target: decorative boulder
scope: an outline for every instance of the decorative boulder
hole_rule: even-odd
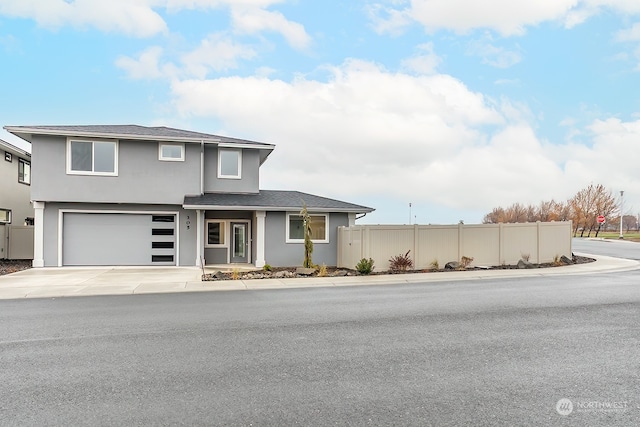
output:
[[[316,269],[314,268],[310,268],[298,267],[296,270],[296,274],[298,274],[304,276],[309,276],[313,275],[316,271]]]
[[[564,255],[562,255],[560,259],[565,265],[569,265],[574,263],[573,260]]]
[[[460,268],[460,263],[457,261],[450,261],[452,262],[447,262],[445,265],[445,270],[455,270]]]
[[[536,267],[531,263],[522,259],[518,261],[517,266],[520,269],[531,269]]]

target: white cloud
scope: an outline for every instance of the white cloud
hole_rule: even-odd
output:
[[[160,60],[164,50],[158,46],[153,46],[140,53],[137,59],[126,56],[119,57],[115,62],[116,66],[126,71],[131,79],[153,79],[166,77],[166,69],[161,71]]]
[[[270,31],[282,34],[289,44],[296,49],[306,49],[312,40],[301,24],[288,20],[281,12],[266,10],[269,6],[285,2],[281,0],[111,0],[107,1],[89,0],[1,0],[0,5],[0,15],[32,19],[43,27],[56,29],[65,26],[71,26],[81,28],[92,27],[105,32],[117,32],[136,37],[148,37],[168,32],[168,25],[157,10],[167,10],[174,12],[186,9],[210,9],[226,7],[230,8],[234,27],[240,32],[255,34],[264,31]]]
[[[210,35],[202,41],[199,47],[192,51],[182,56],[181,61],[184,66],[186,74],[200,78],[205,78],[210,70],[220,71],[237,68],[237,59],[250,59],[256,56],[255,50],[249,46],[238,43],[221,33],[218,33]]]
[[[311,44],[311,38],[306,32],[304,28],[301,24],[287,20],[282,13],[253,7],[243,7],[235,6],[231,8],[234,29],[239,32],[251,34],[259,33],[265,30],[280,33],[287,41],[289,45],[296,49],[305,49]]]
[[[542,0],[531,2],[521,2],[510,0],[491,0],[479,1],[457,0],[412,0],[409,6],[401,9],[394,7],[386,7],[382,8],[389,17],[394,18],[398,13],[407,16],[421,24],[430,32],[442,29],[448,29],[460,33],[466,33],[474,29],[481,28],[492,29],[504,35],[520,35],[524,33],[527,26],[536,25],[544,21],[562,19],[575,4],[577,0]],[[377,18],[378,27],[382,26],[383,18]]]
[[[186,118],[202,117],[216,120],[227,134],[277,144],[277,149],[261,170],[262,188],[296,189],[351,200],[373,200],[384,197],[461,209],[489,212],[491,208],[516,202],[535,203],[553,198],[563,200],[592,181],[614,188],[623,187],[640,198],[640,178],[634,178],[640,158],[637,142],[640,138],[640,121],[598,120],[582,131],[592,144],[575,143],[551,144],[538,139],[531,123],[534,119],[526,106],[504,99],[497,108],[481,94],[472,92],[460,81],[448,75],[413,75],[391,72],[369,62],[350,60],[332,70],[332,77],[327,81],[316,81],[300,77],[290,82],[262,77],[232,77],[204,80],[174,81],[172,87],[176,109]],[[568,119],[563,125],[574,126]]]
[[[460,33],[467,33],[476,29],[489,29],[506,36],[523,35],[528,27],[535,26],[543,22],[554,21],[561,23],[570,28],[582,23],[591,17],[607,10],[625,14],[640,14],[640,3],[636,0],[541,0],[525,2],[509,0],[486,0],[480,1],[458,0],[413,0],[407,1],[379,0],[372,3],[368,8],[370,19],[378,32],[397,32],[413,21],[423,25],[427,31],[432,32],[444,29]]]
[[[402,2],[394,2],[393,6],[388,6],[378,3],[370,4],[366,9],[373,28],[378,34],[389,33],[395,35],[399,34],[402,30],[412,22],[411,16],[406,8],[398,9],[396,8],[406,3],[401,1]]]
[[[522,61],[522,54],[515,50],[509,50],[502,47],[496,46],[492,43],[492,37],[486,33],[483,38],[471,41],[467,50],[468,54],[481,57],[483,63],[498,68],[508,68]]]
[[[640,23],[636,23],[630,28],[618,31],[616,34],[616,39],[619,41],[640,41]]]
[[[402,61],[403,68],[419,74],[431,74],[435,72],[437,67],[441,62],[442,60],[434,51],[433,43],[429,42],[418,46],[418,48],[421,52],[413,56]]]
[[[205,78],[211,70],[220,71],[236,68],[238,59],[252,59],[256,54],[255,50],[248,46],[237,43],[223,33],[218,33],[210,35],[202,41],[198,47],[191,51],[184,54],[179,58],[180,66],[162,58],[165,53],[161,47],[157,46],[150,47],[139,54],[137,58],[126,56],[119,57],[115,63],[118,67],[126,71],[129,77],[134,79],[181,78]]]
[[[61,0],[16,0],[0,2],[0,14],[8,16],[33,19],[41,26],[55,29],[68,25],[81,28],[93,27],[106,32],[118,32],[137,37],[147,37],[168,31],[165,22],[149,5],[150,1],[142,0],[112,0],[108,1],[76,0],[72,2]]]

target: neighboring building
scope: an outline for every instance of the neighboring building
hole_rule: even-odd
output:
[[[251,263],[259,267],[267,263],[276,266],[300,265],[303,260],[303,241],[300,210],[304,202],[312,216],[314,243],[313,262],[337,265],[337,227],[354,224],[356,215],[371,212],[371,208],[299,192],[259,190],[259,168],[274,149],[274,145],[164,127],[147,127],[132,125],[91,126],[5,126],[6,130],[32,144],[33,180],[31,196],[35,210],[35,267],[73,265],[189,265],[239,263]]]
[[[33,225],[34,210],[30,202],[31,162],[31,157],[29,153],[0,139],[0,154],[3,158],[0,162],[0,259],[13,258],[26,258],[31,260],[32,256],[23,248],[32,246],[32,242],[10,242],[10,226],[16,226]],[[12,239],[23,239],[24,233],[12,235]],[[14,254],[10,254],[10,249],[19,247],[23,250],[14,250]]]

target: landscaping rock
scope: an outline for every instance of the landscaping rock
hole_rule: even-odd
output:
[[[535,268],[535,265],[527,261],[521,259],[521,260],[518,261],[517,266],[520,269],[530,269]]]
[[[313,275],[316,271],[316,269],[314,268],[308,268],[298,267],[296,270],[296,274],[298,274],[304,276],[309,276]]]
[[[212,276],[212,277],[219,280],[223,280],[227,278],[226,277],[224,273],[220,271],[216,271],[210,275]]]
[[[564,265],[569,265],[574,263],[573,260],[564,255],[562,255],[560,259],[562,263],[566,264]]]
[[[460,263],[457,261],[450,261],[452,262],[447,262],[445,265],[445,270],[456,270],[460,268]]]
[[[335,277],[340,277],[347,276],[348,274],[348,272],[344,270],[337,270],[331,275]]]

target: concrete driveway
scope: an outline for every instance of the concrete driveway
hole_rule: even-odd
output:
[[[338,277],[211,281],[201,282],[201,269],[194,267],[103,267],[81,268],[70,267],[29,269],[0,277],[0,299],[41,298],[100,295],[116,295],[162,293],[238,290],[248,290],[311,287],[334,286],[379,285],[399,283],[419,283],[497,278],[512,278],[532,276],[547,276],[585,274],[631,270],[640,268],[640,261],[601,256],[586,255],[598,259],[593,263],[543,269],[519,270],[481,270],[385,275]]]

